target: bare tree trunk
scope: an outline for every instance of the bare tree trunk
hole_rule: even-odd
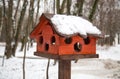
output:
[[[84,0],[79,1],[79,0],[76,1],[79,2],[78,10],[77,14],[78,12],[78,16],[82,16],[83,7],[84,1]]]
[[[120,33],[118,33],[118,44],[120,44]]]
[[[27,24],[25,28],[26,32],[24,36],[23,37],[22,42],[21,51],[22,51],[26,42],[28,42],[28,37],[31,30],[29,29],[32,29],[33,23],[33,17],[34,7],[33,9],[34,5],[34,0],[30,0],[30,3],[29,12]],[[29,45],[28,43],[28,47],[29,49]]]
[[[60,13],[60,0],[56,0],[56,3],[57,13]]]
[[[53,11],[54,15],[56,12],[55,9],[56,11],[55,7],[56,7],[55,3],[56,5],[56,0],[54,0],[53,3],[54,4],[53,7]]]
[[[6,25],[7,27],[7,23],[6,22],[8,21],[4,21],[7,19],[6,15],[6,11],[5,2],[6,1],[2,0],[3,2],[3,25]],[[4,55],[2,61],[2,66],[4,66],[5,53],[4,51]]]
[[[99,29],[105,33],[107,33],[105,31],[105,27],[102,27],[106,25],[104,25],[105,23],[105,21],[103,19],[105,18],[106,12],[103,12],[104,4],[104,0],[102,0],[102,2],[101,0],[99,5],[100,7],[99,6],[100,10],[98,16],[99,14],[99,20],[100,24],[99,25]],[[99,45],[103,46],[104,44],[104,39],[99,39],[98,42]]]
[[[0,36],[1,38],[2,26],[2,7],[0,7]]]
[[[23,79],[25,79],[25,64],[26,52],[26,42],[25,44],[24,52],[23,63]]]
[[[50,59],[48,59],[48,61],[46,73],[46,79],[49,79],[49,69]]]
[[[17,26],[17,17],[18,9],[20,4],[20,0],[18,0],[17,3],[17,5],[14,16],[14,25],[13,30],[14,34],[13,35],[15,39],[15,37]]]
[[[56,4],[57,12],[58,14],[62,14],[64,11],[65,4],[67,0],[63,0],[61,7],[60,4],[60,0],[56,0]]]
[[[59,7],[60,14],[62,14],[63,13],[65,8],[65,4],[67,3],[67,0],[63,0],[61,7]]]
[[[103,39],[98,41],[99,44],[102,45],[108,45],[109,46],[114,45],[115,40],[114,40],[118,27],[114,24],[118,22],[114,21],[116,20],[115,15],[116,15],[115,10],[116,10],[115,7],[116,5],[115,0],[106,0],[108,1],[104,0],[104,1],[101,0],[100,3],[100,28],[105,34],[109,34],[111,36],[107,38],[105,38]]]
[[[33,25],[36,25],[38,17],[40,5],[38,4],[40,4],[40,0],[38,0],[37,5],[37,11],[35,19],[35,24]]]
[[[22,26],[22,24],[26,10],[26,9],[28,2],[29,1],[25,0],[24,1],[22,9],[19,20],[18,19],[17,31],[15,37],[15,44],[13,46],[13,53],[12,51],[13,55],[14,57],[15,55],[15,54],[18,44],[20,38],[20,34]]]
[[[92,23],[93,20],[93,17],[95,13],[99,0],[95,0],[91,10],[90,11],[89,19]]]
[[[70,15],[70,10],[71,6],[70,8],[71,4],[71,0],[67,0],[67,15]]]
[[[12,28],[13,24],[12,19],[13,5],[13,0],[9,0],[8,3],[8,12],[6,13],[5,5],[5,1],[3,0],[4,12],[4,23],[6,31],[5,34],[6,32],[6,41],[5,54],[7,58],[10,58],[12,55],[12,45],[11,47],[12,39]],[[7,14],[7,15],[6,16],[6,14]]]
[[[25,45],[25,41],[26,39],[25,35],[24,35],[21,40],[22,45],[20,51],[23,51],[23,49]],[[27,30],[26,28],[25,30]]]
[[[39,14],[40,2],[40,0],[38,0],[37,5],[37,11],[34,24],[32,27],[32,30],[36,24],[38,20],[38,15],[39,17],[38,13]],[[30,41],[30,46],[33,46],[33,42],[31,38]]]
[[[16,21],[16,18],[18,11],[19,6],[20,2],[20,0],[18,0],[17,5],[14,16],[14,17]]]
[[[34,0],[30,0],[30,4],[29,15],[30,19],[29,17],[30,21],[29,20],[28,24],[26,28],[28,29],[27,33],[26,38],[28,41],[26,42],[28,42],[27,46],[27,50],[29,50],[30,45],[30,41],[32,40],[28,39],[29,37],[30,32],[31,32],[34,25]],[[39,3],[41,2],[39,1],[38,1]],[[39,5],[39,4],[38,3],[38,5]]]
[[[57,7],[56,11],[57,9],[57,14],[62,14],[63,13],[65,8],[65,4],[67,1],[68,0],[63,0],[61,7],[60,4],[60,0],[56,0],[56,9]]]

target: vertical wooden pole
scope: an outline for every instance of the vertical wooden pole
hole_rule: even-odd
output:
[[[59,68],[58,79],[71,79],[71,60],[59,60]]]

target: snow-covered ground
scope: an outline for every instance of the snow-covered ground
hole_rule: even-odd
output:
[[[97,53],[98,53],[100,57],[99,59],[96,58],[92,59],[81,59],[76,63],[75,64],[73,60],[72,62],[71,79],[120,79],[120,49],[120,45],[116,45],[118,46],[106,47],[97,46]],[[46,73],[47,59],[34,56],[33,57],[33,53],[35,50],[35,44],[33,48],[32,48],[28,51],[27,52],[26,64],[26,79],[46,79]],[[23,56],[23,52],[21,52],[19,51],[20,47],[20,44],[17,51],[16,57],[13,57],[7,60],[6,59],[3,67],[2,64],[2,57],[0,57],[0,79],[22,79],[22,65],[23,59],[21,57]],[[55,65],[53,65],[54,61],[52,59],[50,63],[49,74],[49,79],[58,79],[58,63]],[[0,56],[4,55],[3,54],[4,48],[4,44],[2,43],[0,43]],[[29,59],[29,57],[36,58],[38,59]]]

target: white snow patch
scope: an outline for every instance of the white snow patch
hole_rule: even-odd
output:
[[[105,47],[107,46],[100,47],[102,46],[97,46],[97,53],[99,54],[99,58],[102,59],[107,59],[120,60],[120,48],[119,50],[120,46],[120,45],[116,45],[116,46],[107,47],[109,46]]]
[[[66,16],[68,15],[62,15],[56,14],[58,15],[54,15],[51,19],[52,23],[55,25],[55,29],[62,34],[67,35],[73,34],[76,33],[80,33],[78,34],[87,36],[87,34],[101,34],[101,31],[100,30],[95,27],[97,26],[95,26],[90,22],[89,21],[84,19],[81,17],[74,16],[70,15]]]

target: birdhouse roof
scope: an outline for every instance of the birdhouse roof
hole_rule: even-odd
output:
[[[57,33],[59,33],[57,34],[65,37],[69,37],[75,35],[79,35],[85,38],[86,37],[89,35],[92,35],[97,37],[101,37],[101,31],[95,26],[90,22],[87,20],[81,17],[71,15],[67,15],[53,14],[44,13],[42,16],[44,15],[47,20],[51,23],[52,27],[56,32]]]

